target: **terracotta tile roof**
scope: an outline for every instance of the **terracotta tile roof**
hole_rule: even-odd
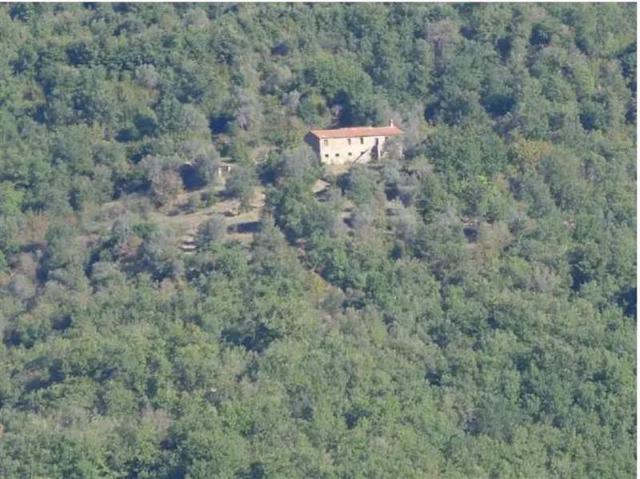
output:
[[[385,136],[385,137],[398,135],[404,133],[397,126],[385,126],[383,127],[354,127],[334,129],[318,130],[311,130],[310,133],[321,139],[336,138],[363,137],[378,136]]]

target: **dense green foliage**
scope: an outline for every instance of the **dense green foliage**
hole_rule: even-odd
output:
[[[636,13],[634,4],[43,4],[0,4],[0,363],[0,477],[238,477],[523,477],[632,477],[635,472],[635,243]],[[196,254],[183,254],[154,211],[168,204],[186,187],[212,185],[221,156],[236,164],[227,188],[250,211],[256,186],[267,188],[260,230],[248,246],[227,238],[222,215],[199,226]],[[323,197],[311,191],[323,171],[302,141],[308,128],[386,123],[391,117],[405,130],[403,154],[393,150],[379,167],[356,167],[331,183]],[[99,212],[113,202],[129,205],[127,213],[112,219]]]

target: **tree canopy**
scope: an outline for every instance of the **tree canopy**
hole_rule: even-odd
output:
[[[137,477],[141,478],[386,477],[632,477],[635,473],[636,411],[636,6],[632,4],[325,4],[12,3],[0,7],[0,477]],[[302,139],[310,128],[387,124],[391,118],[404,130],[402,145],[378,165],[359,165],[338,176],[320,165]],[[230,217],[245,218],[250,240],[228,227]],[[219,202],[240,202],[239,211],[208,212]],[[184,196],[190,197],[188,215],[179,209]]]

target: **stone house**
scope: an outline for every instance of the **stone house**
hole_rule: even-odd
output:
[[[351,163],[364,163],[381,158],[384,144],[388,138],[404,133],[390,121],[389,126],[381,127],[355,127],[321,130],[311,130],[305,138],[318,155],[321,162],[328,165]]]

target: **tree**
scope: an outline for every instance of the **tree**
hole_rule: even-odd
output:
[[[370,203],[378,191],[378,182],[372,172],[365,167],[360,165],[353,166],[344,178],[341,185],[344,192],[347,197],[359,205],[364,205]]]
[[[203,246],[224,242],[227,234],[227,226],[223,216],[218,215],[200,225],[198,229],[198,242]]]
[[[241,165],[233,166],[232,172],[227,180],[226,187],[227,193],[240,201],[240,211],[248,211],[251,207],[251,203],[254,197],[256,182],[256,177],[254,171]]]
[[[176,169],[180,161],[178,157],[147,156],[141,164],[146,171],[146,175],[148,180],[151,194],[154,201],[159,205],[164,205],[170,202],[182,189],[182,181]]]

